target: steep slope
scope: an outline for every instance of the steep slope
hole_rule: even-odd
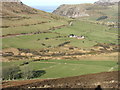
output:
[[[26,5],[21,2],[3,2],[2,5],[2,19],[3,23],[1,27],[3,30],[3,35],[12,34],[26,33],[35,32],[41,30],[45,31],[46,30],[53,27],[58,26],[65,24],[67,24],[67,19],[53,14],[49,13],[39,10],[32,8]],[[44,25],[45,29],[43,27]],[[29,29],[33,28],[32,29],[32,30]]]
[[[37,14],[38,10],[36,10],[32,8],[30,8],[30,7],[25,5],[21,2],[3,2],[2,5],[2,16],[5,17],[11,17],[9,16],[14,17],[16,17],[21,15],[22,14]]]
[[[58,10],[53,11],[53,13],[63,16],[74,17],[78,17],[89,16],[89,15],[86,10],[85,8],[89,7],[87,6],[92,6],[92,4],[84,4],[78,5],[80,4],[76,5],[64,5],[66,4],[62,5],[61,6],[56,9]]]
[[[107,21],[117,21],[118,11],[118,6],[117,4],[113,4],[113,3],[109,5],[103,5],[99,4],[104,2],[99,2],[101,1],[97,2],[94,4],[80,4],[68,5],[66,4],[62,5],[59,7],[54,11],[52,12],[58,15],[70,17],[75,18],[79,18],[84,17],[96,20],[98,18],[102,16],[107,16],[107,18],[108,16]],[[104,3],[106,3],[105,1]]]

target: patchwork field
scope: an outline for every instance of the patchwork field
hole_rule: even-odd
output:
[[[21,3],[5,3],[3,6],[4,10],[3,11],[3,26],[1,26],[3,32],[1,37],[2,39],[2,67],[2,77],[3,81],[12,80],[16,80],[43,79],[41,80],[48,79],[52,79],[76,76],[93,74],[103,72],[107,72],[118,71],[118,52],[119,48],[118,43],[119,38],[118,31],[118,26],[113,25],[99,24],[102,22],[96,23],[96,19],[100,16],[79,19],[71,18],[64,17],[31,8]],[[102,21],[106,22],[110,20],[116,19],[116,12],[115,16],[111,13],[104,11],[106,14],[110,14],[111,18]],[[11,7],[15,6],[16,9]],[[7,6],[10,4],[9,8]],[[112,8],[117,8],[113,6]],[[5,11],[9,10],[9,12]],[[114,73],[110,74],[111,75]]]
[[[67,41],[70,41],[69,45],[74,47],[85,48],[89,48],[99,43],[104,43],[108,44],[113,43],[111,44],[116,44],[118,43],[117,39],[118,35],[118,31],[117,28],[110,28],[106,26],[100,25],[95,24],[83,21],[73,21],[73,24],[74,25],[59,29],[55,29],[54,31],[46,33],[43,33],[35,35],[16,36],[16,37],[3,38],[3,48],[9,48],[11,47],[16,48],[33,49],[37,49],[51,47],[57,47],[58,45]],[[73,35],[81,36],[82,34],[86,38],[81,40],[74,38],[67,37],[71,34],[75,34]],[[17,31],[15,28],[14,29]],[[24,31],[23,28],[22,30]],[[44,44],[46,45],[41,45]]]
[[[50,31],[48,29],[52,28],[56,26],[59,26],[69,24],[67,22],[63,21],[53,21],[55,20],[48,21],[42,20],[44,21],[39,22],[41,21],[37,22],[38,21],[34,22],[33,21],[33,25],[32,23],[24,25],[22,25],[22,21],[20,26],[14,25],[17,27],[12,26],[14,27],[4,28],[3,27],[3,31],[2,34],[4,35],[11,34],[15,34],[28,33],[41,32]],[[37,19],[40,17],[36,17]],[[34,20],[34,19],[35,18],[31,19]],[[15,23],[16,25],[16,20]]]
[[[7,56],[4,58],[9,60],[6,60],[11,62],[3,62],[3,70],[10,67],[19,67],[20,69],[19,74],[29,72],[33,72],[38,73],[38,76],[32,77],[30,78],[34,79],[37,78],[43,79],[54,78],[58,78],[74,76],[89,74],[93,73],[106,72],[113,71],[117,71],[117,55],[110,55],[110,53],[107,57],[99,56],[94,56],[90,57],[86,56],[86,58],[79,57],[82,52],[86,55],[88,54],[88,55],[93,53],[93,55],[98,54],[96,53],[100,51],[100,53],[113,52],[114,48],[118,44],[117,39],[118,35],[117,30],[118,29],[102,25],[90,23],[91,22],[83,21],[76,20],[71,22],[73,22],[73,26],[67,26],[63,28],[53,30],[49,32],[36,34],[27,35],[15,36],[4,37],[3,40],[3,49],[7,49],[8,48],[8,52],[12,51],[9,51],[9,48],[15,48],[19,50],[24,50],[17,52],[20,54],[11,56]],[[73,37],[69,37],[70,33],[79,36],[85,36],[85,38],[83,39],[78,39]],[[30,56],[22,56],[23,54],[22,55],[23,51],[25,54],[29,53],[33,54]],[[102,47],[103,48],[97,51],[95,49],[96,44],[98,47]],[[69,57],[69,61],[68,59],[61,59],[65,56]],[[22,75],[20,79],[25,79]],[[37,56],[37,59],[33,58]],[[40,58],[46,58],[45,60]],[[29,75],[35,75],[33,74],[29,73],[31,74]],[[71,53],[72,54],[74,55],[72,57]],[[14,60],[18,60],[19,61],[14,61]],[[59,58],[58,60],[55,58]],[[82,50],[84,51],[79,51]],[[87,51],[89,52],[84,52]],[[99,58],[102,57],[104,58]]]

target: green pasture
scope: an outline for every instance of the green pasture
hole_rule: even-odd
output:
[[[56,36],[58,36],[58,34],[52,33],[42,33],[44,34],[32,35],[24,36],[20,36],[8,38],[4,38],[3,41],[3,48],[7,48],[12,47],[17,48],[32,49],[38,49],[45,48],[49,46],[54,47],[58,45],[59,45],[59,44],[64,42],[64,40],[58,39],[60,40],[56,40]],[[49,38],[47,41],[46,38]],[[45,46],[41,45],[44,44],[45,44]]]
[[[97,44],[98,43],[112,43],[116,44],[119,42],[117,41],[118,35],[118,30],[114,28],[109,29],[107,26],[100,25],[94,24],[84,21],[74,21],[73,24],[73,26],[69,26],[64,28],[58,29],[55,30],[50,33],[44,33],[36,35],[19,36],[6,38],[3,38],[3,48],[7,48],[12,47],[17,48],[34,49],[39,49],[49,47],[57,47],[58,45],[63,43],[67,41],[70,41],[69,45],[70,44],[72,46],[82,48],[89,48]],[[74,34],[78,36],[84,35],[85,37],[86,38],[82,40],[74,38],[69,38],[68,35],[70,34]],[[30,30],[33,30],[33,26],[29,26],[31,27]],[[45,38],[50,38],[46,40]],[[27,29],[26,29],[26,30],[30,31]],[[25,32],[24,29],[23,31]],[[41,45],[44,44],[46,45]],[[22,31],[21,29],[20,31]],[[43,27],[44,29],[44,26]],[[16,31],[17,33],[17,30]]]
[[[20,26],[14,27],[4,28],[2,29],[2,33],[3,35],[12,34],[16,34],[25,33],[29,33],[34,32],[32,33],[37,32],[41,31],[39,32],[48,31],[49,28],[50,30],[50,28],[62,25],[67,24],[67,22],[63,21],[51,21],[51,22],[39,24],[33,25],[29,25],[28,23],[28,26]],[[29,22],[30,22],[30,21],[29,20]],[[16,23],[17,23],[17,22],[16,21]]]
[[[109,31],[109,28],[107,26],[94,24],[84,21],[74,21],[73,24],[73,26],[71,26],[64,28],[55,30],[54,32],[60,33],[65,35],[74,34],[78,36],[84,35],[86,38],[84,41],[89,42],[89,41],[94,44],[95,43],[117,43],[117,40],[118,30],[114,28],[111,28]]]
[[[112,20],[113,22],[118,22],[118,5],[111,5],[111,6],[101,7],[101,6],[93,6],[93,7],[91,7],[91,11],[90,10],[91,14],[94,14],[88,17],[82,18],[82,19],[87,19],[88,20],[96,21],[99,17],[101,17],[101,16],[108,16],[108,18],[107,19],[104,19],[100,21],[104,21],[104,22],[111,22]],[[94,10],[92,11],[92,10]],[[93,12],[94,11],[94,13]],[[81,19],[81,18],[80,19]]]
[[[44,70],[46,73],[40,77],[38,77],[43,79],[50,78],[59,78],[66,77],[75,76],[89,74],[94,73],[105,72],[110,70],[111,68],[116,66],[116,68],[112,69],[115,70],[117,70],[117,65],[117,61],[100,61],[84,60],[79,60],[81,61],[73,60],[41,60],[43,61],[38,61],[30,62],[29,64],[22,66],[19,67],[22,69],[24,69],[25,66],[27,66],[31,69],[36,70]],[[18,66],[23,62],[25,61],[14,61],[12,62],[4,62],[3,64],[3,68],[4,68],[9,65],[18,65]]]

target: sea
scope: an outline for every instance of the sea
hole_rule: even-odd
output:
[[[51,13],[59,7],[57,6],[32,6],[33,8],[41,10],[47,12]]]

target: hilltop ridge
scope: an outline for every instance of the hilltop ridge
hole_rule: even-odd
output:
[[[117,4],[120,0],[100,0],[96,2],[95,3],[95,4],[104,5],[112,5]]]
[[[109,3],[118,3],[120,0],[100,0],[96,2],[99,2],[104,3],[108,2]]]
[[[37,14],[38,10],[37,10],[26,5],[19,1],[20,2],[2,2],[2,16],[4,17],[9,17],[7,16],[11,17],[9,16],[14,17],[16,16],[16,17],[21,15],[22,14]]]
[[[97,20],[99,17],[103,16],[107,16],[108,18],[104,20],[109,21],[117,21],[118,19],[117,20],[118,12],[118,4],[116,2],[120,0],[112,1],[112,0],[108,2],[107,2],[108,0],[105,1],[101,0],[97,2],[96,2],[93,4],[86,4],[88,5],[84,4],[76,4],[70,5],[72,4],[66,4],[60,5],[57,9],[53,11],[53,13],[61,16],[66,16],[72,18],[88,18],[93,20]]]

